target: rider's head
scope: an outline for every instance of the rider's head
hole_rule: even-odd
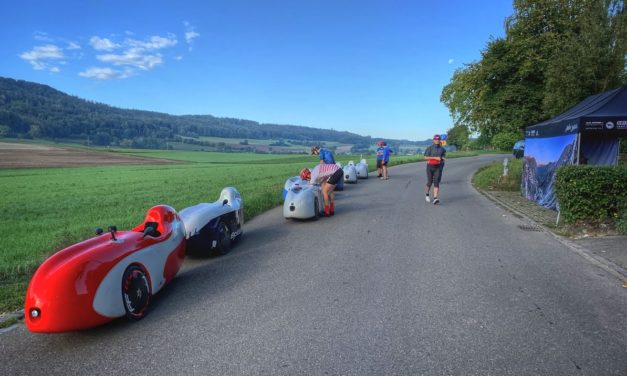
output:
[[[302,169],[299,175],[302,180],[310,180],[311,178],[311,171],[307,168],[303,168],[305,169]]]

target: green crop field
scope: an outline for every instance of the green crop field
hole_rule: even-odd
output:
[[[281,204],[281,192],[286,179],[297,174],[304,167],[313,167],[318,161],[317,157],[255,154],[219,153],[180,151],[143,151],[135,150],[128,154],[185,161],[190,163],[167,165],[153,165],[23,169],[0,169],[0,274],[0,312],[6,312],[22,305],[27,282],[37,266],[49,255],[69,245],[93,236],[95,228],[115,225],[120,229],[128,229],[140,223],[149,208],[158,204],[169,204],[178,210],[198,203],[216,201],[223,186],[234,186],[239,190],[245,200],[245,213],[247,220],[268,209]],[[391,165],[421,161],[421,156],[392,156]],[[336,159],[344,164],[350,160],[359,161],[356,157],[342,156]],[[373,156],[367,160],[373,171],[375,162]],[[466,152],[457,156],[473,155]]]

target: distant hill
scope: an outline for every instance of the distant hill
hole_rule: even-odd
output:
[[[66,140],[87,140],[94,145],[106,145],[154,148],[164,148],[167,142],[202,136],[230,138],[292,140],[301,144],[311,144],[322,141],[334,141],[345,144],[372,144],[372,139],[368,136],[361,136],[353,133],[291,125],[264,124],[249,120],[230,118],[221,118],[208,115],[188,115],[176,116],[163,113],[118,108],[68,95],[49,86],[25,81],[0,77],[0,136],[5,137],[40,138]]]

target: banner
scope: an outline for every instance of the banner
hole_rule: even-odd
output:
[[[526,138],[525,143],[525,155],[523,163],[523,171],[521,184],[521,188],[523,196],[530,200],[535,202],[542,206],[553,209],[557,209],[558,204],[554,189],[555,174],[558,167],[565,165],[571,165],[576,163],[578,153],[577,146],[578,134],[570,134],[566,135],[547,138]]]

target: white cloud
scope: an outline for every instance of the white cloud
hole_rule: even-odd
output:
[[[192,48],[194,39],[198,38],[200,35],[199,33],[195,31],[196,27],[192,25],[187,21],[184,21],[184,25],[186,30],[185,34],[185,38],[186,42],[189,46],[189,49],[191,52]]]
[[[170,34],[168,37],[154,36],[150,37],[148,41],[142,41],[134,39],[127,39],[125,42],[126,45],[135,48],[140,48],[148,50],[155,50],[175,46],[178,42],[175,36]]]
[[[454,61],[453,57],[452,59],[451,57],[448,61],[448,64],[452,64]]]
[[[94,36],[90,38],[90,45],[95,49],[101,51],[110,51],[119,47],[120,47],[120,45],[113,42],[107,38],[101,38],[97,36]]]
[[[59,44],[65,47],[60,47],[53,43],[32,47],[32,50],[21,53],[19,57],[28,62],[37,70],[46,70],[53,73],[58,73],[68,60],[78,60],[87,54],[94,54],[96,59],[106,65],[99,67],[83,67],[78,75],[82,77],[99,80],[122,79],[135,75],[141,70],[148,71],[164,63],[164,57],[159,51],[178,45],[178,40],[175,34],[155,35],[145,38],[133,38],[133,32],[125,31],[126,39],[122,40],[111,33],[108,38],[96,36],[92,36],[87,43],[69,39],[57,38]],[[34,38],[40,40],[54,41],[45,32],[34,32]],[[93,49],[84,50],[81,44],[90,45]],[[179,55],[173,58],[181,61],[183,56]],[[93,53],[94,50],[99,52]]]
[[[68,50],[76,50],[81,49],[81,47],[78,43],[70,41],[68,44],[69,45],[65,48]]]
[[[49,34],[45,33],[47,32],[35,31],[33,36],[35,40],[37,40],[45,42],[53,42],[53,39],[47,35]]]
[[[97,55],[96,57],[99,61],[119,66],[125,66],[123,65],[131,66],[145,70],[151,69],[158,65],[162,64],[163,60],[160,54],[153,55],[144,53],[143,49],[132,48],[121,54],[111,54]]]
[[[133,71],[129,69],[123,71],[117,70],[107,67],[93,67],[79,73],[79,76],[95,79],[101,80],[118,79],[122,79],[130,77],[133,73]]]
[[[54,63],[64,59],[65,57],[62,49],[57,46],[49,43],[48,45],[36,46],[30,51],[25,52],[19,55],[20,58],[29,62],[35,70],[49,70],[52,72],[58,72],[59,70],[54,64]]]
[[[194,31],[189,31],[185,33],[185,38],[187,43],[190,44],[192,43],[194,39],[200,36],[200,34]]]

